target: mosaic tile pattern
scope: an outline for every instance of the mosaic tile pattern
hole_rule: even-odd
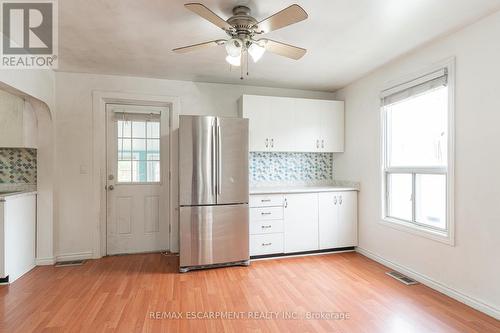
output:
[[[19,148],[0,148],[0,184],[36,184],[37,180],[37,149]]]
[[[264,182],[289,181],[318,181],[333,180],[333,153],[299,153],[265,152],[251,152],[249,157],[250,173],[250,183]]]

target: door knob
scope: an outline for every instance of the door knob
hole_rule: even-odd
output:
[[[113,185],[109,185],[108,188],[110,191],[114,190],[114,186]]]

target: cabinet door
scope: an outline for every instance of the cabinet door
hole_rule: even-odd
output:
[[[271,134],[270,112],[271,108],[268,101],[268,97],[262,96],[250,96],[244,95],[242,102],[242,116],[249,119],[249,151],[269,151],[269,142]]]
[[[294,131],[295,139],[295,152],[315,152],[320,151],[320,147],[319,142],[321,133],[321,123],[320,114],[315,106],[319,101],[304,99],[295,99],[295,108],[294,106],[295,122],[296,126]]]
[[[284,217],[285,245],[285,253],[289,253],[316,250],[319,248],[318,237],[318,193],[307,193],[305,194],[291,194],[285,196]]]
[[[267,106],[269,109],[269,122],[268,126],[270,126],[270,151],[289,152],[294,151],[295,147],[295,130],[294,107],[294,99],[290,98],[276,97],[268,97]]]
[[[320,101],[318,108],[320,113],[321,135],[321,151],[330,152],[344,152],[344,102],[340,101]]]
[[[348,192],[338,192],[339,197],[339,214],[336,235],[336,247],[347,247],[356,246],[358,241],[357,232],[358,219],[357,216],[357,191],[350,191]]]
[[[339,192],[329,192],[327,193],[319,193],[319,241],[319,249],[328,249],[338,247],[337,245],[339,218]]]

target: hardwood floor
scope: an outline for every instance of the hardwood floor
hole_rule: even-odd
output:
[[[178,257],[158,254],[147,254],[110,257],[89,261],[83,266],[57,268],[49,266],[38,267],[11,285],[0,287],[0,332],[7,332],[213,332],[385,332],[481,332],[500,332],[500,322],[422,285],[406,286],[387,276],[385,267],[356,253],[333,254],[252,262],[250,267],[234,267],[191,272],[184,274],[177,273]],[[236,317],[239,313],[240,318],[192,319],[198,317],[223,315]],[[310,313],[331,317],[309,319]],[[341,320],[331,316],[349,316]]]

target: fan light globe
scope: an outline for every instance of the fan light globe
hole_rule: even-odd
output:
[[[232,57],[237,57],[241,56],[242,51],[243,43],[240,39],[234,38],[227,40],[226,46],[226,50],[228,55]]]
[[[241,54],[239,55],[234,57],[229,55],[226,58],[226,60],[230,65],[238,67],[241,65]]]
[[[252,58],[255,63],[257,63],[261,58],[265,52],[265,48],[254,42],[255,43],[252,43],[248,49],[248,52]]]

